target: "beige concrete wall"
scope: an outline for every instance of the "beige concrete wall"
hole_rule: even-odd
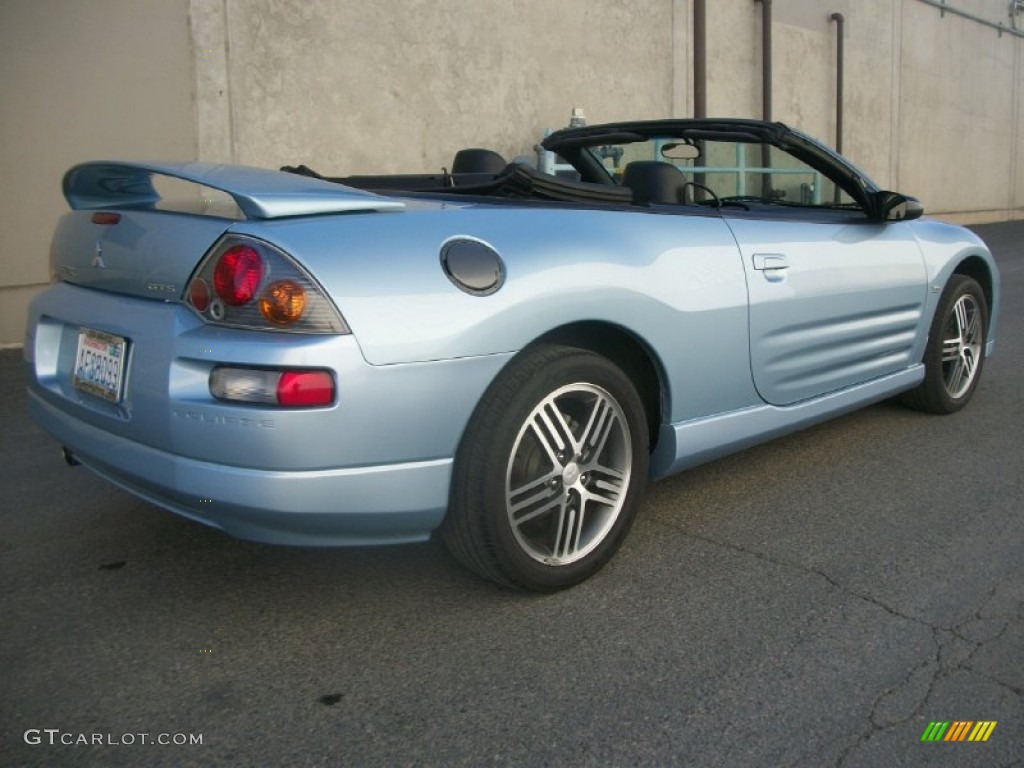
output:
[[[918,0],[773,0],[773,117],[836,145],[836,23],[829,18],[836,12],[844,15],[845,59],[843,152],[883,186],[920,196],[929,212],[954,221],[971,222],[1024,218],[1024,70],[1024,39],[936,9]],[[761,4],[748,0],[708,0],[708,114],[760,118],[763,108],[761,83],[762,41]],[[949,4],[1009,28],[1010,21],[1005,0],[950,0]]]
[[[761,39],[760,8],[756,3],[745,0],[708,0],[707,4],[707,112],[709,116],[758,118],[762,116],[761,85]],[[679,72],[677,76],[692,77],[691,72]]]
[[[0,7],[0,170],[4,183],[0,185],[0,346],[21,342],[28,300],[49,281],[48,256],[50,238],[57,218],[67,209],[59,183],[66,168],[87,159],[193,159],[196,151],[192,91],[192,71],[188,24],[188,0],[1,0]]]
[[[1014,62],[1023,41],[970,21],[940,12],[922,3],[905,3],[902,22],[902,53],[898,183],[907,192],[917,191],[929,212],[940,213],[971,211],[980,217],[990,213],[1002,218],[1014,206],[1012,153],[1022,138],[1016,129],[1015,98],[1022,84]]]
[[[563,127],[573,105],[584,105],[591,121],[668,115],[679,96],[673,92],[673,15],[686,6],[667,0],[519,0],[512,2],[468,2],[464,0],[308,0],[301,2],[263,0],[195,0],[193,16],[225,17],[228,99],[210,91],[201,92],[201,114],[230,114],[201,125],[200,157],[271,166],[305,163],[326,173],[408,172],[435,171],[450,163],[454,151],[465,146],[488,146],[510,157],[530,151],[545,127]],[[197,59],[197,72],[219,66],[218,58],[202,51]],[[230,130],[229,142],[217,133]]]
[[[857,0],[844,9],[845,59],[843,153],[869,174],[878,183],[887,187],[897,186],[894,178],[898,152],[897,130],[900,99],[898,91],[899,12],[901,4],[885,0]],[[834,145],[833,136],[828,136],[829,143]],[[834,85],[831,101],[834,109]],[[835,50],[835,41],[830,46]]]
[[[95,158],[198,159],[272,167],[300,162],[330,174],[438,170],[463,146],[490,146],[509,157],[529,153],[545,129],[565,126],[572,106],[583,106],[589,122],[692,114],[692,0],[0,0],[0,169],[9,181],[0,188],[0,345],[19,342],[27,300],[48,280],[46,255],[52,226],[65,207],[59,191],[60,176],[74,162]],[[846,16],[845,153],[884,186],[921,196],[930,212],[965,221],[1024,218],[1024,40],[939,11],[918,0],[774,0],[774,116],[834,145],[836,38],[832,12]],[[761,117],[761,4],[750,0],[707,0],[708,110],[710,115]],[[1006,0],[948,0],[954,6],[1008,25]]]

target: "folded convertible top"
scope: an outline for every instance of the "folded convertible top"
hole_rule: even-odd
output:
[[[520,196],[570,202],[598,202],[628,204],[632,202],[633,193],[631,189],[612,184],[603,184],[579,181],[542,173],[528,166],[520,164],[510,164],[496,179],[502,192],[510,196]]]

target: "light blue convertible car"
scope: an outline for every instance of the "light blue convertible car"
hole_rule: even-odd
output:
[[[627,534],[646,482],[893,395],[926,412],[953,413],[969,402],[994,343],[999,296],[998,272],[986,245],[965,229],[919,218],[923,207],[913,198],[879,189],[864,173],[818,142],[779,123],[725,119],[646,121],[565,129],[544,139],[562,170],[550,175],[482,149],[464,150],[439,174],[324,178],[303,166],[275,171],[205,164],[85,163],[67,172],[63,190],[72,209],[58,224],[51,255],[55,283],[32,303],[24,353],[31,367],[30,406],[34,418],[64,446],[64,455],[143,499],[241,538],[285,544],[340,545],[423,541],[436,532],[461,562],[487,578],[524,589],[551,590],[581,582],[607,562]]]

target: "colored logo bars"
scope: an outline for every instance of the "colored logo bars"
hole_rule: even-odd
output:
[[[988,740],[998,721],[938,721],[929,723],[921,737],[920,742],[936,742],[940,741],[955,742],[969,741],[976,742],[983,742]]]

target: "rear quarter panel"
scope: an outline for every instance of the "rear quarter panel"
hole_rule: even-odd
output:
[[[621,326],[644,342],[655,354],[670,391],[668,417],[672,421],[743,407],[759,401],[750,378],[747,330],[747,290],[738,250],[726,224],[716,216],[663,215],[644,212],[456,204],[410,204],[404,212],[239,224],[234,230],[269,239],[306,264],[336,302],[369,364],[385,365],[514,352],[553,329],[578,321],[598,320]],[[440,249],[452,237],[470,237],[486,242],[502,256],[506,272],[505,286],[490,296],[472,296],[455,287],[441,270]]]

